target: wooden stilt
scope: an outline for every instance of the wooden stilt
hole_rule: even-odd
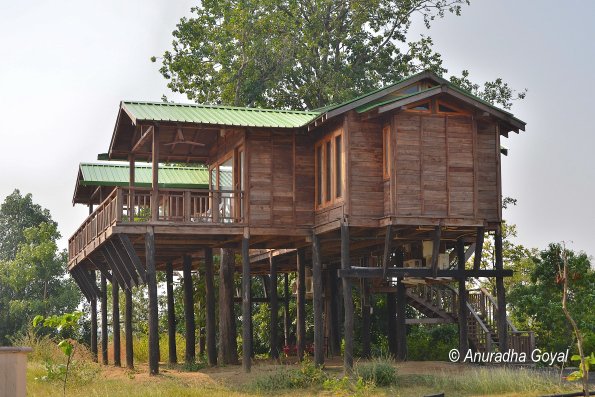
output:
[[[97,299],[95,298],[90,301],[91,309],[91,340],[90,342],[91,346],[91,350],[93,357],[93,362],[98,362],[98,327],[97,320],[98,322],[97,313]]]
[[[342,305],[342,297],[339,292],[341,282],[337,276],[337,267],[333,266],[329,273],[330,282],[331,300],[330,322],[331,324],[330,336],[331,354],[334,356],[340,355],[341,351],[340,313]]]
[[[506,308],[506,300],[504,282],[503,276],[496,276],[496,286],[497,304],[498,310],[497,315],[498,335],[499,339],[500,351],[504,352],[508,350],[508,328]],[[501,228],[497,228],[495,235],[495,266],[496,270],[503,270],[502,238]]]
[[[290,339],[291,323],[289,309],[289,276],[287,272],[284,275],[284,344],[289,347],[290,343]]]
[[[322,268],[320,252],[321,250],[319,237],[314,232],[313,236],[312,251],[312,266],[313,288],[313,301],[314,323],[314,361],[316,365],[324,365],[324,335],[322,285]]]
[[[113,340],[113,344],[114,364],[117,368],[121,366],[121,336],[120,321],[119,298],[119,285],[114,279],[112,282],[112,318]]]
[[[233,278],[235,266],[235,255],[233,249],[221,249],[220,266],[219,299],[219,362],[222,364],[238,364],[236,334],[236,325],[234,311],[234,283]]]
[[[107,298],[107,285],[106,278],[102,273],[100,282],[101,284],[101,317],[102,319],[101,324],[102,364],[104,365],[108,365],[108,331]]]
[[[388,346],[390,355],[396,359],[398,355],[397,340],[397,323],[396,319],[397,311],[396,298],[396,293],[392,292],[386,294],[387,306],[387,314],[388,342]]]
[[[324,337],[327,345],[325,348],[325,354],[329,357],[333,357],[332,338],[332,328],[333,326],[332,321],[332,317],[330,314],[332,310],[332,298],[330,284],[330,276],[331,270],[327,269],[323,273],[324,304]]]
[[[176,327],[175,304],[174,299],[173,276],[173,267],[171,263],[167,263],[166,268],[166,283],[167,305],[168,331],[168,362],[171,364],[177,364],[176,334]]]
[[[150,375],[155,375],[159,373],[159,346],[158,323],[158,310],[157,287],[156,274],[155,251],[154,231],[152,227],[149,227],[145,237],[146,263],[148,294],[149,301],[148,320],[149,342],[149,371]]]
[[[249,235],[245,232],[242,242],[242,296],[243,300],[242,305],[242,347],[243,355],[242,364],[244,372],[249,373],[251,370],[252,336],[251,334],[252,322],[251,283],[250,272],[249,243]]]
[[[128,369],[134,369],[133,346],[133,340],[132,317],[132,292],[129,288],[124,290],[125,296],[125,333],[126,355],[126,365]]]
[[[465,283],[466,279],[463,277],[458,279],[458,294],[459,306],[458,310],[459,338],[459,353],[462,361],[466,354],[469,348],[468,339],[467,316],[468,318],[467,301],[467,293]],[[459,270],[465,270],[465,255],[464,242],[462,239],[458,239],[456,249],[457,249],[458,267]]]
[[[297,274],[298,278],[297,283],[297,333],[296,337],[297,341],[297,352],[299,360],[303,360],[305,349],[305,253],[303,248],[297,249]]]
[[[482,254],[484,239],[485,228],[483,227],[478,227],[477,229],[477,233],[475,247],[475,251],[474,264],[473,266],[474,270],[479,270],[480,268],[481,263],[482,259]]]
[[[371,357],[371,306],[370,283],[369,279],[361,279],[362,287],[361,295],[362,325],[361,335],[362,341],[362,357],[367,358]],[[368,257],[364,257],[365,262],[364,264],[367,268],[367,261]]]
[[[204,248],[205,262],[205,272],[206,314],[206,342],[208,363],[211,367],[217,365],[216,333],[215,306],[214,276],[213,263],[213,257],[212,248],[208,247]]]
[[[278,328],[278,304],[277,281],[277,267],[276,258],[271,254],[269,258],[270,272],[269,293],[268,291],[269,299],[270,318],[269,325],[269,341],[271,358],[278,359],[279,357]]]
[[[403,278],[399,277],[397,280],[397,292],[396,296],[397,302],[396,312],[397,316],[396,320],[397,336],[397,342],[396,344],[397,352],[396,358],[404,362],[407,358],[407,342],[406,311],[407,302],[406,291],[406,286],[403,282]],[[403,268],[403,253],[400,248],[395,254],[396,266],[398,268]],[[435,248],[439,245],[440,237],[440,227],[436,228],[433,247]]]
[[[191,262],[191,257],[188,255],[183,255],[183,271],[184,305],[185,331],[186,344],[185,353],[185,363],[194,363],[196,359],[196,330],[194,310],[194,291],[191,270],[192,265]]]
[[[431,265],[434,278],[435,277],[437,277],[438,267],[438,257],[440,250],[441,230],[442,230],[441,226],[436,226],[435,229],[433,238],[432,261]]]
[[[344,338],[345,342],[344,353],[344,370],[345,374],[351,374],[353,371],[353,354],[354,332],[354,308],[353,301],[351,280],[346,277],[342,277],[343,290],[344,308],[345,312],[344,323]],[[349,270],[351,266],[350,261],[350,251],[349,228],[346,223],[342,222],[341,225],[341,268],[344,270]]]

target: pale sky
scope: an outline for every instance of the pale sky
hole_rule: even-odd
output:
[[[35,201],[50,210],[62,233],[61,247],[66,247],[68,238],[86,217],[87,209],[82,206],[72,207],[71,202],[78,164],[84,161],[95,161],[97,153],[107,152],[120,100],[127,99],[159,101],[163,93],[174,101],[185,101],[184,96],[172,94],[149,57],[161,55],[171,44],[171,33],[180,17],[187,15],[196,1],[134,0],[90,0],[18,1],[0,0],[0,130],[2,153],[0,160],[0,200],[17,188],[23,193],[32,193]],[[566,241],[570,247],[595,255],[595,157],[594,104],[590,94],[595,91],[595,78],[592,71],[595,64],[594,26],[595,2],[586,0],[556,1],[546,0],[472,0],[472,5],[464,8],[461,17],[450,16],[435,22],[429,33],[419,22],[410,33],[410,40],[417,40],[420,34],[430,34],[450,73],[459,74],[462,69],[469,69],[473,80],[479,83],[501,77],[513,87],[529,90],[527,98],[515,104],[512,110],[516,116],[527,122],[527,131],[502,141],[511,151],[503,161],[503,194],[518,199],[518,205],[504,213],[506,219],[519,227],[519,242],[529,247],[543,248],[550,242]]]

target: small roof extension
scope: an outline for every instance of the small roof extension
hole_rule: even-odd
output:
[[[98,203],[100,199],[97,194],[102,189],[111,191],[114,186],[128,187],[129,183],[130,168],[128,164],[111,163],[80,163],[73,199],[73,204],[79,203],[83,204]],[[196,189],[207,189],[209,182],[208,168],[202,166],[192,167],[183,167],[164,165],[159,165],[159,186],[163,188]],[[152,166],[136,164],[135,169],[135,187],[151,187],[152,175]]]

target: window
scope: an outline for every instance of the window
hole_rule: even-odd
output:
[[[343,196],[344,186],[343,180],[344,176],[343,152],[342,131],[338,130],[320,140],[317,144],[315,148],[316,178],[315,187],[316,185],[316,207],[320,208],[334,203]]]
[[[436,100],[437,108],[437,113],[450,114],[467,114],[467,112],[449,104],[446,104],[438,100],[437,102]]]
[[[390,130],[390,125],[386,125],[383,129],[383,176],[385,180],[390,178],[390,160],[391,158],[390,153],[391,147],[390,143],[390,139],[391,133],[390,135],[391,128]]]
[[[423,102],[411,105],[409,108],[411,110],[427,112],[429,112],[431,108],[430,105],[430,101],[426,101],[428,102]]]

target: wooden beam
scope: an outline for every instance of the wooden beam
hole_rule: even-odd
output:
[[[120,240],[125,251],[128,255],[128,257],[132,263],[141,279],[143,283],[147,283],[146,269],[142,264],[137,254],[132,243],[129,238],[126,234],[120,233],[122,234],[118,234]]]
[[[397,345],[397,354],[396,358],[401,361],[405,361],[407,358],[407,350],[406,327],[406,308],[407,304],[406,287],[402,278],[398,278],[397,283],[397,289],[396,298],[397,302],[396,311]]]
[[[242,239],[242,296],[243,300],[242,307],[242,346],[243,354],[242,365],[244,372],[249,373],[251,370],[252,337],[251,333],[252,321],[251,283],[249,251],[249,234],[245,233]]]
[[[382,277],[385,278],[387,277],[388,268],[390,251],[392,238],[392,224],[390,224],[386,226],[386,233],[384,246],[383,263],[383,273]]]
[[[154,130],[154,126],[149,126],[147,130],[143,133],[142,133],[140,138],[139,139],[134,145],[131,150],[131,153],[136,153],[147,141],[153,134]]]
[[[500,347],[500,351],[508,351],[508,326],[506,308],[506,300],[504,282],[503,277],[496,277],[497,313],[497,328]],[[502,238],[501,226],[496,230],[494,243],[495,251],[495,264],[496,270],[501,271],[503,270]]]
[[[396,358],[398,353],[397,342],[397,324],[396,320],[397,310],[396,301],[397,297],[395,292],[390,292],[386,294],[387,306],[387,328],[388,346],[390,355],[394,358]]]
[[[344,308],[345,312],[344,317],[344,337],[345,341],[344,356],[344,371],[346,375],[351,375],[353,371],[353,356],[354,334],[354,310],[351,280],[345,276],[342,280],[343,286],[343,290]],[[349,271],[351,266],[350,261],[349,232],[349,226],[342,220],[340,229],[341,231],[341,269],[344,271]]]
[[[272,359],[277,360],[279,356],[278,329],[278,305],[277,282],[278,277],[277,272],[277,258],[273,257],[272,252],[270,252],[269,261],[270,271],[269,294],[269,308],[270,312],[269,325],[269,340],[270,354]]]
[[[194,363],[196,359],[196,330],[194,310],[194,292],[192,276],[191,272],[192,268],[192,260],[191,256],[187,254],[183,256],[183,276],[184,308],[185,330],[186,347],[185,348],[185,364]]]
[[[303,359],[305,350],[305,272],[305,253],[303,248],[297,249],[297,300],[296,304],[297,306],[297,324],[296,328],[297,350],[298,357],[300,361]]]
[[[433,276],[435,277],[437,276],[438,266],[438,257],[440,249],[441,232],[441,228],[440,226],[436,226],[434,232],[433,239],[431,267],[432,268]]]
[[[475,253],[473,269],[475,270],[479,270],[481,264],[483,247],[484,239],[485,228],[483,227],[478,227],[477,230],[476,240],[475,247]]]
[[[499,270],[484,269],[476,270],[462,270],[456,269],[442,270],[438,269],[437,277],[441,277],[460,278],[495,277],[499,276],[504,277],[512,277],[513,271],[509,269]],[[369,268],[357,267],[353,267],[347,270],[342,269],[338,271],[339,276],[345,278],[382,278],[383,269],[374,267]],[[434,274],[431,268],[388,268],[388,277],[404,277],[427,278],[433,278]]]
[[[101,319],[102,317],[101,326],[101,331],[102,365],[108,365],[108,338],[107,299],[107,283],[106,278],[102,272],[100,281],[101,289]]]
[[[171,364],[177,364],[176,334],[176,327],[175,304],[174,299],[173,276],[173,267],[171,262],[166,264],[166,283],[167,305],[168,333],[168,362]]]
[[[112,319],[113,341],[114,367],[121,367],[121,337],[120,321],[119,298],[119,286],[117,282],[112,282]]]
[[[215,308],[214,272],[213,265],[213,255],[212,248],[208,247],[204,248],[205,264],[205,292],[206,296],[205,300],[206,306],[206,339],[208,363],[211,367],[217,365],[216,329]]]
[[[135,205],[134,196],[135,174],[135,157],[132,153],[128,155],[129,163],[129,187],[128,204],[127,202],[128,210],[128,217],[129,221],[134,221],[134,209]]]
[[[314,361],[316,365],[324,365],[324,334],[323,311],[322,271],[321,256],[321,249],[317,234],[313,233],[312,242],[312,266],[313,288],[313,301],[314,323]]]
[[[132,320],[132,312],[133,308],[132,295],[132,291],[128,289],[124,290],[125,296],[125,333],[126,365],[128,369],[134,369],[133,337]]]
[[[361,335],[362,341],[362,358],[371,358],[371,304],[370,283],[368,279],[361,279],[362,286],[361,295],[361,305],[362,327],[362,331]],[[363,266],[367,268],[369,257],[365,255]]]
[[[126,276],[123,275],[123,269],[120,269],[119,262],[116,261],[116,257],[112,251],[111,245],[106,242],[100,248],[100,249],[104,256],[108,265],[111,269],[113,278],[112,283],[117,283],[121,285],[126,285]]]
[[[158,184],[159,180],[158,176],[159,166],[159,140],[160,136],[159,131],[159,127],[155,126],[153,134],[152,151],[152,180],[151,203],[151,221],[158,221],[159,210],[158,205],[159,205],[158,194]]]
[[[155,241],[153,228],[149,227],[145,235],[145,239],[147,282],[149,303],[148,312],[149,349],[149,371],[150,375],[157,375],[159,372],[159,344],[158,321],[158,308],[157,287],[155,261]]]
[[[458,312],[459,338],[459,351],[461,359],[461,363],[469,350],[468,335],[468,328],[467,315],[468,311],[467,304],[467,293],[465,284],[466,280],[464,276],[463,277],[458,278],[458,299],[459,303]],[[465,263],[464,256],[465,256],[464,243],[462,239],[459,239],[456,246],[458,262],[458,267],[459,271],[464,271],[465,267]]]

